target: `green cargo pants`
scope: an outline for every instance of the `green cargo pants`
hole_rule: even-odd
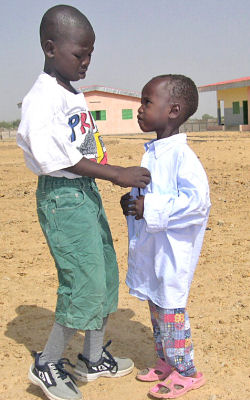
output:
[[[88,330],[101,329],[103,318],[117,309],[118,299],[118,288],[119,282],[117,262],[110,231],[100,195],[94,179],[84,177],[76,179],[59,178],[43,175],[38,178],[38,185],[36,193],[37,203],[37,210],[40,224],[47,241],[57,269],[59,285],[55,320],[61,325],[77,329]]]

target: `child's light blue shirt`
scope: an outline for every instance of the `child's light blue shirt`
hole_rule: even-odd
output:
[[[130,293],[143,300],[149,300],[163,308],[181,308],[186,306],[190,286],[200,253],[210,208],[209,187],[206,174],[199,160],[187,143],[186,134],[178,134],[159,140],[153,140],[145,145],[145,153],[142,159],[141,166],[148,168],[151,173],[151,183],[140,193],[145,196],[144,203],[144,219],[136,220],[131,216],[127,217],[129,240],[128,270],[126,282],[130,289]],[[139,193],[137,188],[133,188],[130,194],[136,197]]]

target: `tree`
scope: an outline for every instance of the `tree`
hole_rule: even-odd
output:
[[[202,116],[202,120],[207,121],[209,119],[215,119],[215,117],[208,114],[203,114]]]
[[[18,126],[20,122],[20,119],[17,120],[9,122],[5,121],[0,121],[0,128],[9,129],[9,130],[13,129],[17,129]]]

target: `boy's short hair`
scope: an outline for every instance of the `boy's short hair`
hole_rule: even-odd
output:
[[[64,35],[67,31],[66,27],[70,25],[82,28],[94,34],[94,31],[91,24],[85,15],[80,12],[79,10],[74,7],[66,5],[57,5],[47,10],[45,14],[43,15],[40,26],[40,41],[43,46],[43,42],[49,39],[54,41],[61,38],[64,38]]]
[[[160,75],[152,79],[161,79],[166,81],[166,88],[170,95],[172,101],[181,101],[184,107],[184,111],[181,123],[183,123],[197,111],[198,105],[198,91],[196,86],[194,82],[189,78],[183,75],[177,74],[168,74],[164,75]]]

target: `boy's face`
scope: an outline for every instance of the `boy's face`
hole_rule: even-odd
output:
[[[140,108],[138,110],[138,122],[141,129],[145,132],[156,131],[157,133],[165,130],[169,120],[169,115],[171,111],[172,104],[170,101],[170,97],[169,92],[166,88],[166,82],[161,80],[153,80],[146,84],[142,91],[141,104]]]
[[[54,47],[53,57],[51,57],[51,66],[54,71],[51,71],[59,83],[64,82],[77,81],[85,78],[87,70],[91,60],[91,56],[94,49],[95,38],[93,32],[85,32],[82,28],[71,27],[65,36],[57,40],[53,43]]]

